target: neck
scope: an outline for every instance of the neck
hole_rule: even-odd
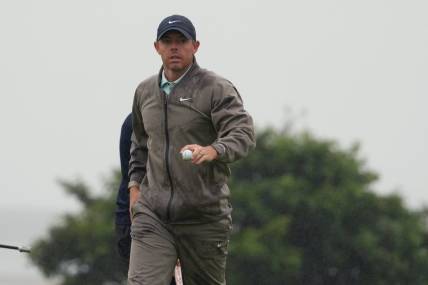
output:
[[[185,69],[177,71],[178,70],[173,70],[165,68],[164,69],[165,76],[168,81],[174,81],[181,77],[185,72],[187,70],[187,66]]]
[[[171,82],[172,81],[174,81],[181,77],[189,68],[192,64],[191,62],[190,64],[185,67],[185,68],[178,70],[168,69],[168,68],[164,66],[164,71],[166,79]]]

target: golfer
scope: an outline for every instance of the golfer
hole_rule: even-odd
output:
[[[232,207],[229,200],[230,192],[226,182],[230,174],[228,164],[246,156],[255,145],[253,120],[244,108],[242,100],[236,88],[230,81],[199,67],[195,55],[200,45],[192,22],[184,16],[173,15],[164,19],[159,25],[154,46],[162,61],[162,66],[158,74],[143,81],[136,89],[132,111],[133,131],[129,169],[130,181],[128,185],[132,218],[131,234],[132,238],[128,284],[166,285],[170,283],[176,261],[180,260],[184,284],[189,285],[226,284],[225,273],[227,252],[232,223],[231,217]],[[187,149],[192,151],[192,160],[183,160],[181,152]]]

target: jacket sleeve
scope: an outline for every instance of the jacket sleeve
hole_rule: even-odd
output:
[[[138,88],[135,94],[134,99],[132,110],[132,118],[133,132],[131,138],[130,158],[129,163],[129,175],[130,181],[127,188],[134,186],[139,186],[143,179],[146,174],[146,166],[148,153],[147,144],[147,135],[144,129],[144,125],[141,114],[140,109],[140,102],[138,92]]]
[[[223,84],[217,85],[214,89],[211,112],[211,116],[213,125],[217,132],[217,140],[211,145],[215,148],[219,155],[218,160],[229,163],[237,160],[247,155],[249,151],[255,147],[255,134],[253,120],[243,106],[243,102],[236,88],[229,82],[227,81]]]

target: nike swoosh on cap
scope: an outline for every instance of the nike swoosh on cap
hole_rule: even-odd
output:
[[[179,100],[181,102],[187,101],[191,101],[193,99],[191,98],[186,98],[180,97]]]
[[[172,24],[178,22],[180,22],[180,20],[175,20],[173,21],[168,21],[168,24]]]

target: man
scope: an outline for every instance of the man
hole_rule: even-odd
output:
[[[132,138],[129,185],[132,220],[131,234],[132,238],[128,284],[167,285],[170,279],[178,257],[180,261],[185,285],[226,284],[225,273],[227,250],[231,228],[231,205],[229,201],[230,192],[226,183],[230,173],[227,164],[245,156],[255,145],[253,121],[248,113],[244,110],[241,98],[232,83],[198,66],[194,56],[199,47],[194,26],[188,18],[178,15],[174,15],[164,19],[159,25],[154,46],[163,63],[159,74],[151,77],[141,83],[136,90],[132,113],[134,134]],[[181,152],[187,149],[193,152],[191,162],[181,159]]]

